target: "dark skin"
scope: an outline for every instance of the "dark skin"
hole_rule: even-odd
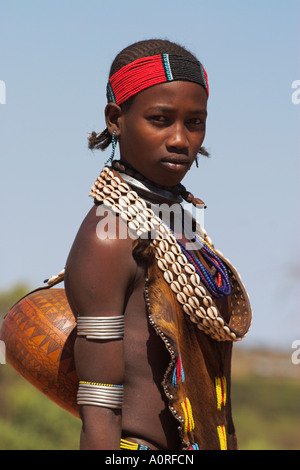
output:
[[[124,239],[98,239],[96,228],[101,218],[95,205],[83,222],[72,247],[67,263],[65,284],[69,301],[74,313],[83,316],[108,316],[125,315],[125,332],[124,340],[105,341],[87,340],[83,337],[76,338],[75,359],[79,380],[124,385],[125,393],[122,410],[116,411],[109,408],[85,405],[81,407],[82,427],[80,449],[119,450],[121,436],[135,442],[148,444],[151,449],[179,449],[178,424],[171,414],[162,390],[161,382],[169,363],[170,357],[163,343],[148,323],[144,295],[146,266],[133,256],[133,240],[131,236]],[[190,168],[204,140],[207,98],[205,90],[198,84],[187,82],[174,82],[154,86],[136,95],[128,110],[109,102],[105,111],[107,128],[111,134],[116,131],[122,159],[154,183],[172,186],[179,183]],[[114,217],[112,213],[108,212],[101,217]]]

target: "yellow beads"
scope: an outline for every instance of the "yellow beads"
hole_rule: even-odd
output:
[[[222,426],[218,426],[217,429],[218,434],[220,443],[220,450],[227,450],[227,440],[225,426],[221,425]]]
[[[221,410],[222,406],[225,406],[226,404],[226,380],[225,376],[221,377],[215,377],[216,394],[217,398],[217,409],[220,410]]]
[[[185,401],[181,402],[181,406],[183,410],[184,414],[184,430],[185,432],[189,431],[193,431],[195,427],[192,411],[192,408],[189,399],[186,397]]]

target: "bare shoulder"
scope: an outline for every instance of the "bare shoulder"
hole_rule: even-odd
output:
[[[137,266],[132,254],[134,240],[127,236],[120,237],[117,223],[118,219],[112,211],[106,209],[102,206],[94,206],[89,212],[81,225],[69,254],[66,266],[65,283],[66,293],[71,306],[75,314],[86,315],[99,315],[114,314],[119,315],[123,311],[126,294],[135,277]]]

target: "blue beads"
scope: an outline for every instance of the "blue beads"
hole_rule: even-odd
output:
[[[196,235],[196,238],[202,246],[199,250],[203,256],[208,262],[214,266],[221,277],[222,282],[220,286],[215,280],[214,277],[211,273],[192,252],[185,247],[184,243],[177,238],[174,233],[170,230],[175,237],[183,252],[187,258],[194,266],[196,270],[199,275],[201,280],[204,285],[212,295],[218,298],[231,294],[231,286],[228,273],[224,264],[214,251],[212,250],[204,240],[200,240]]]

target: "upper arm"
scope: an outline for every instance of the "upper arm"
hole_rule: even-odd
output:
[[[115,238],[100,239],[97,234],[97,227],[101,218],[96,215],[96,207],[93,207],[80,228],[69,255],[66,266],[65,285],[69,302],[75,314],[91,316],[121,315],[124,310],[126,295],[134,279],[136,271],[136,264],[132,254],[132,240]],[[114,215],[109,211],[105,217],[113,219]]]
[[[71,250],[66,265],[65,284],[66,292],[71,308],[76,316],[94,316],[98,317],[117,316],[124,314],[128,292],[133,284],[136,272],[136,264],[132,254],[132,239],[100,239],[97,235],[97,225],[101,219],[96,215],[96,207],[94,207],[84,221],[78,233]],[[88,340],[84,337],[77,337],[75,345],[75,361],[79,380],[109,383],[121,383],[123,379],[124,366],[123,361],[123,340]],[[115,217],[109,211],[107,217]]]

